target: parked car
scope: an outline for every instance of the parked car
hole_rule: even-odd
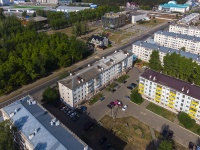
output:
[[[69,110],[71,111],[68,111],[67,115],[69,116],[70,115],[73,113],[73,110]]]
[[[106,98],[103,96],[98,100],[102,101]]]
[[[115,100],[114,103],[115,107],[116,105],[122,107],[123,105],[121,101],[117,100]]]
[[[130,100],[130,96],[126,96],[124,97],[128,100]]]
[[[164,128],[166,129],[163,129],[162,134],[164,138],[168,133],[168,129]]]
[[[190,141],[189,144],[188,148],[190,149],[188,150],[193,150],[194,146],[194,143]]]
[[[73,117],[76,115],[76,112],[72,112],[74,113],[71,113],[70,117],[72,118]]]
[[[111,102],[106,106],[111,109],[115,106],[114,102]]]
[[[126,111],[128,107],[128,105],[124,105],[122,108],[122,111]]]
[[[105,144],[105,142],[107,139],[105,136],[101,138],[99,142],[99,145],[102,145],[104,142]]]
[[[82,106],[80,107],[82,111],[82,112],[86,112],[87,111],[87,107],[86,106]]]

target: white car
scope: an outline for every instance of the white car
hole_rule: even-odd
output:
[[[128,105],[125,105],[122,107],[122,111],[126,111],[126,110],[128,107]]]

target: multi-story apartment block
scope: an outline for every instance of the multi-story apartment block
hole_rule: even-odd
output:
[[[126,13],[124,12],[119,12],[115,13],[107,13],[103,16],[102,17],[101,21],[102,20],[103,27],[107,28],[111,28],[113,29],[118,28],[126,24],[126,18],[127,20]]]
[[[169,32],[173,32],[174,33],[187,35],[192,36],[200,37],[200,28],[197,26],[188,26],[177,24],[173,24],[175,25],[170,25],[169,28]]]
[[[139,93],[146,99],[150,101],[168,109],[172,111],[178,112],[182,111],[188,113],[190,117],[194,119],[198,122],[200,121],[200,97],[199,90],[200,92],[200,87],[195,85],[175,78],[170,76],[165,75],[161,73],[153,71],[148,69],[143,73],[140,75],[139,80]]]
[[[55,118],[48,112],[30,96],[26,96],[19,100],[18,100],[11,104],[1,109],[2,115],[4,119],[5,120],[9,119],[11,121],[12,125],[16,127],[18,131],[15,137],[15,141],[20,145],[20,149],[25,150],[39,150],[44,149],[51,150],[89,150],[88,145],[87,145],[75,135],[75,134],[62,124],[61,125],[60,121]]]
[[[140,41],[136,41],[132,46],[132,51],[138,58],[139,59],[144,60],[142,61],[148,62],[153,51],[155,50],[159,52],[160,60],[162,64],[163,62],[164,57],[168,54],[176,53],[187,58],[192,58],[194,62],[196,62],[199,66],[200,64],[200,56],[198,54],[194,54],[192,53],[179,50],[166,47],[161,46],[156,44]]]
[[[185,49],[185,51],[190,52],[195,54],[199,54],[200,52],[200,37],[191,36],[187,35],[179,34],[171,32],[163,31],[157,31],[154,35],[154,41],[158,43],[159,45],[167,47],[176,49],[180,49],[184,47]]]
[[[132,53],[121,51],[117,52],[118,51],[115,52],[109,56],[98,61],[92,65],[88,65],[88,67],[84,68],[76,73],[75,74],[71,73],[70,76],[62,80],[58,81],[59,86],[59,90],[61,98],[64,102],[72,107],[76,106],[84,100],[88,100],[90,98],[95,94],[103,87],[117,78],[124,74],[132,67],[133,57]]]
[[[189,25],[192,23],[197,23],[195,22],[199,21],[200,15],[199,13],[192,13],[188,15],[183,18],[176,23],[180,24]]]

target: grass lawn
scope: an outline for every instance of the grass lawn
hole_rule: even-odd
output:
[[[124,148],[124,150],[127,150],[146,149],[147,145],[151,142],[152,139],[149,127],[136,119],[132,117],[118,118],[114,121],[113,120],[110,116],[107,115],[102,118],[101,122],[104,128],[111,130],[115,133],[115,135],[127,143],[127,144]]]
[[[53,30],[47,31],[48,34],[52,34],[58,32],[64,33],[68,35],[68,36],[72,36],[72,27],[70,27],[66,28],[57,30]]]
[[[176,115],[176,114],[170,111],[165,109],[165,108],[159,106],[153,103],[150,103],[146,108],[151,111],[169,120],[173,122],[174,118]]]
[[[192,128],[191,128],[187,130],[193,131],[191,132],[198,134],[196,135],[200,135],[200,132],[199,134],[197,130],[199,129],[200,131],[200,125],[199,125],[195,123],[194,123]],[[185,128],[181,123],[180,126],[183,126],[181,127]]]
[[[147,27],[154,27],[165,22],[165,20],[161,19],[152,19],[154,20],[147,21],[141,24],[139,24],[139,25]]]
[[[112,83],[106,87],[106,90],[109,92],[117,86],[119,84],[112,82],[114,83]]]
[[[90,99],[88,103],[90,106],[96,103],[103,95],[104,94],[99,93],[97,94],[94,96],[92,96],[94,97]]]
[[[123,75],[117,79],[117,82],[122,83],[127,79],[130,77],[127,75]]]
[[[13,6],[13,8],[24,8],[37,9],[42,9],[46,7],[43,6]]]

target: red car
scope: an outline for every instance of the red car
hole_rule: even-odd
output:
[[[120,107],[124,106],[123,105],[121,101],[117,100],[114,101],[115,106],[118,105]]]

